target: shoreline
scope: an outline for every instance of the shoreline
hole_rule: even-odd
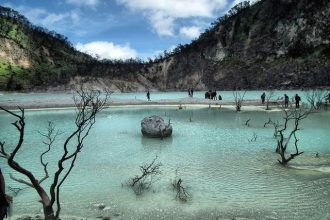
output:
[[[148,101],[137,99],[109,99],[105,105],[105,108],[120,107],[154,107],[169,106],[181,108],[192,107],[208,107],[229,108],[227,109],[235,108],[235,102],[226,100],[213,100],[200,98],[196,98],[186,97],[188,98],[172,99],[164,99],[153,101]],[[56,110],[75,109],[75,105],[72,99],[43,99],[41,100],[31,100],[27,101],[23,100],[8,100],[0,101],[0,106],[10,110],[14,110],[20,107],[26,110]],[[266,104],[261,104],[261,100],[246,100],[243,102],[242,109],[245,110],[251,109],[256,110],[266,110]],[[281,103],[277,100],[273,100],[269,103],[269,107],[272,107],[272,110],[278,109]]]

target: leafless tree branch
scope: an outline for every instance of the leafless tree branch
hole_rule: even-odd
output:
[[[315,110],[319,110],[322,105],[322,101],[325,99],[326,93],[324,90],[318,89],[320,90],[312,89],[314,90],[309,90],[305,93],[306,99],[309,104],[311,108],[311,109]]]
[[[278,160],[281,164],[285,166],[289,161],[293,159],[297,156],[302,154],[304,152],[300,152],[298,148],[298,140],[296,134],[296,132],[300,130],[299,126],[301,121],[306,118],[307,118],[311,111],[300,108],[298,109],[294,108],[284,109],[283,107],[284,117],[284,124],[280,126],[277,130],[277,148],[276,152],[281,155],[281,160]],[[291,153],[289,157],[286,156],[287,152],[288,145],[293,136],[294,139],[295,153]],[[289,136],[285,137],[284,133],[287,132],[289,122],[293,121],[293,126],[292,130],[290,130],[288,135]]]
[[[143,191],[149,189],[152,184],[154,179],[152,179],[156,176],[161,174],[160,166],[161,168],[162,164],[160,163],[156,163],[156,161],[158,157],[156,156],[150,164],[145,164],[141,166],[140,167],[141,174],[129,179],[128,185],[133,189],[136,194],[137,195],[141,195]]]
[[[242,94],[241,92],[236,90],[236,91],[233,92],[235,104],[236,110],[237,112],[240,111],[244,101],[244,97],[246,93],[246,92],[245,90]]]
[[[270,90],[272,91],[267,92],[266,97],[266,110],[270,110],[269,106],[270,104],[270,100],[273,98],[275,93],[274,90]]]
[[[187,188],[183,186],[183,181],[180,177],[179,179],[175,179],[172,184],[173,189],[176,191],[176,199],[177,197],[180,201],[184,202],[187,202],[188,198],[190,198],[190,194],[188,193]]]
[[[47,140],[42,142],[48,147],[40,156],[39,160],[44,170],[45,176],[39,180],[28,170],[19,164],[14,158],[21,148],[24,141],[25,129],[25,120],[24,109],[19,107],[20,115],[14,112],[1,107],[0,108],[17,119],[12,125],[19,131],[18,143],[12,148],[12,152],[5,152],[5,142],[0,142],[0,156],[6,158],[10,167],[27,177],[29,181],[16,178],[11,175],[12,178],[17,181],[35,189],[40,197],[43,205],[43,209],[46,220],[58,220],[61,208],[60,203],[60,187],[69,175],[73,168],[78,154],[84,146],[83,142],[88,135],[92,127],[95,123],[96,114],[101,111],[105,105],[111,93],[106,91],[105,96],[101,97],[101,92],[96,90],[86,90],[81,87],[81,89],[77,91],[78,96],[75,96],[74,100],[77,108],[77,114],[75,119],[76,129],[68,136],[63,145],[64,153],[58,161],[58,168],[54,174],[54,178],[50,188],[50,194],[49,196],[41,185],[41,184],[49,175],[47,169],[48,163],[44,161],[44,157],[50,150],[56,138],[59,134],[57,131],[55,134],[55,128],[53,124],[49,123],[47,133],[38,132]],[[69,168],[65,170],[64,167],[64,163],[69,163]],[[57,207],[55,214],[53,206],[56,201]]]

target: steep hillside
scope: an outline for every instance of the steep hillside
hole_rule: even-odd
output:
[[[148,75],[155,77],[159,88],[174,89],[182,89],[194,84],[197,89],[211,88],[218,89],[226,89],[243,88],[247,89],[268,88],[294,88],[324,86],[330,86],[330,1],[326,0],[262,0],[251,6],[246,2],[238,5],[223,17],[219,18],[212,27],[189,45],[181,45],[176,48],[171,56],[162,63],[156,64],[161,68],[166,65],[166,72],[154,71]]]
[[[61,35],[33,25],[26,18],[10,8],[0,7],[0,90],[25,90],[68,89],[80,82],[88,82],[92,84],[103,86],[110,86],[111,89],[119,91],[127,91],[145,89],[149,82],[145,79],[138,80],[137,70],[141,69],[142,63],[134,60],[123,61],[97,60],[86,54],[77,51],[70,43],[67,38]]]
[[[53,32],[49,32],[39,27],[34,26],[28,22],[26,18],[20,15],[12,9],[1,7],[0,10],[0,89],[12,90],[29,89],[35,87],[44,87],[48,85],[54,85],[68,82],[72,74],[77,71],[79,62],[83,60],[93,60],[88,56],[78,52],[70,45],[65,37]]]

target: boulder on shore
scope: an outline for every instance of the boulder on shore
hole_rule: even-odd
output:
[[[162,138],[171,136],[172,132],[172,127],[170,123],[165,123],[163,119],[164,118],[158,117],[160,116],[152,115],[154,116],[145,117],[141,122],[141,130],[142,134],[148,137],[157,138]]]

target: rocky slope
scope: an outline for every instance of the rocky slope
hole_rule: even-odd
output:
[[[158,88],[175,89],[186,88],[192,84],[199,89],[211,88],[218,89],[227,89],[242,88],[247,89],[270,88],[295,88],[325,86],[330,86],[330,1],[326,0],[263,0],[251,6],[241,4],[234,15],[229,15],[219,19],[211,29],[201,35],[199,39],[180,49],[178,53],[172,56],[162,63],[156,64],[161,68],[166,65],[166,72],[155,71],[148,74],[158,78]]]
[[[10,9],[1,7],[0,14],[0,90],[39,89],[66,89],[81,82],[100,87],[107,87],[116,91],[143,91],[147,88],[154,90],[181,90],[193,86],[197,89],[253,89],[321,87],[330,86],[330,2],[326,0],[262,0],[252,5],[245,2],[234,7],[227,15],[220,18],[197,39],[186,45],[180,45],[171,52],[152,61],[146,62],[132,60],[124,61],[96,60],[89,56],[75,50],[64,36],[33,26],[22,16]]]

